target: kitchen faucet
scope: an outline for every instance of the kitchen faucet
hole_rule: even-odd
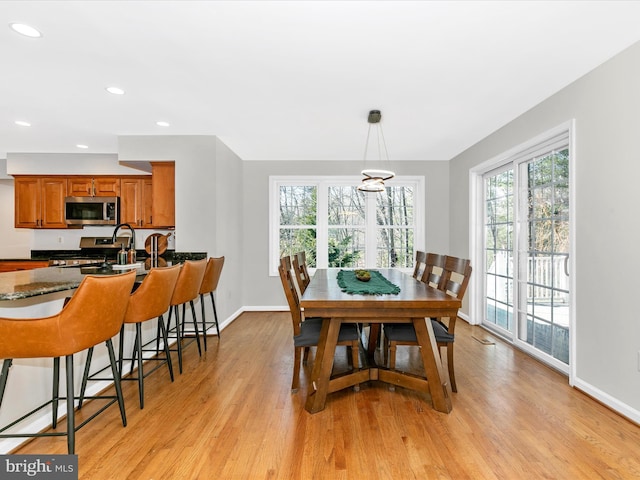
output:
[[[131,241],[130,248],[131,248],[135,251],[136,246],[135,241],[135,231],[131,226],[130,224],[126,223],[121,223],[117,225],[116,226],[112,235],[111,244],[115,244],[117,240],[117,234],[120,228],[125,226],[129,228],[131,232]]]

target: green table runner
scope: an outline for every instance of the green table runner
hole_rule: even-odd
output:
[[[351,294],[372,294],[376,295],[389,294],[399,294],[400,288],[388,280],[381,274],[378,271],[370,270],[371,278],[368,282],[364,282],[357,279],[353,270],[339,270],[337,277],[338,284],[343,292]]]

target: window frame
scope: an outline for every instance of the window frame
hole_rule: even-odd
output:
[[[323,247],[328,244],[328,229],[327,200],[328,186],[357,186],[362,178],[353,176],[321,176],[279,175],[269,177],[269,276],[276,276],[280,255],[279,244],[280,222],[280,186],[315,186],[317,191],[316,242],[318,268],[326,268],[328,262],[327,253]],[[387,186],[393,187],[402,186],[409,186],[414,188],[414,250],[413,254],[415,258],[415,250],[421,248],[425,241],[425,183],[424,176],[398,176],[387,182]],[[375,215],[368,215],[365,228],[369,234],[369,228],[374,235],[367,235],[367,245],[365,253],[365,265],[371,265],[371,260],[375,261],[376,255],[375,249],[378,226],[375,221]],[[368,204],[372,203],[375,212],[375,195],[366,194]],[[404,268],[403,271],[412,272],[412,268]]]

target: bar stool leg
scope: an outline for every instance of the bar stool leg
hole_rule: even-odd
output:
[[[213,292],[210,292],[210,297],[211,297],[214,315],[215,322],[218,339],[220,336],[219,324],[218,319],[217,312],[214,295]]]
[[[173,308],[175,309],[176,325],[177,346],[179,366],[179,372],[181,375],[183,370],[182,367],[182,333],[181,335],[182,326],[180,321],[179,310],[179,306],[177,305]],[[182,321],[184,322],[184,317]]]
[[[164,349],[167,360],[167,363],[170,375],[170,378],[173,383],[174,377],[173,370],[168,341],[168,336],[167,331],[164,324],[164,320],[162,314],[158,318],[158,327],[161,331],[164,342]]]
[[[75,454],[75,421],[74,404],[73,365],[73,355],[68,355],[65,357],[66,361],[66,391],[67,413],[67,434],[68,454]]]
[[[200,294],[201,312],[202,318],[203,340],[205,353],[207,350],[207,332],[205,319],[204,294]]]
[[[112,340],[110,339],[106,341],[106,345],[108,350],[114,383],[115,388],[121,415],[123,426],[127,426],[125,409],[123,396],[121,386],[120,377],[117,368],[116,360]]]
[[[120,330],[119,338],[118,355],[118,364],[120,375],[122,375],[123,368],[123,364],[124,344],[123,345],[124,337],[124,324],[123,324]]]
[[[90,367],[93,353],[94,347],[90,347],[87,352],[87,356],[85,364],[84,370],[80,392],[78,409],[81,409],[83,404],[86,388],[89,376]]]
[[[134,343],[132,354],[132,360],[130,366],[130,375],[132,375],[138,355],[138,347],[139,337],[138,327],[141,325],[136,323]],[[140,329],[140,335],[141,333],[141,327]],[[141,352],[141,347],[140,350]]]
[[[3,362],[2,369],[0,375],[0,405],[1,407],[3,398],[8,377],[9,370],[12,364],[12,359],[5,359]]]
[[[142,350],[142,340],[141,323],[136,323],[136,332],[135,345],[137,353],[138,369],[138,379],[139,395],[140,409],[144,409],[144,375],[143,371]],[[132,363],[132,371],[133,367],[135,360]]]
[[[207,350],[207,330],[205,317],[204,294],[200,294],[201,309],[202,319],[202,327],[203,335],[204,347],[205,353]],[[209,292],[212,302],[213,311],[214,315],[214,319],[217,333],[218,339],[220,338],[220,334],[217,314],[214,296],[213,292]]]
[[[52,428],[56,429],[57,425],[57,418],[59,399],[59,383],[60,361],[60,357],[55,357],[53,360],[53,374],[52,397]]]
[[[193,325],[194,327],[197,346],[198,348],[199,356],[201,356],[202,352],[199,332],[197,322],[194,304],[192,299],[189,303],[191,308],[192,313]],[[184,309],[183,311],[183,321],[184,319]],[[184,326],[184,321],[183,324]]]

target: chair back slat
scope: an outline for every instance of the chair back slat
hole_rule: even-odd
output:
[[[301,295],[305,291],[307,287],[310,282],[310,278],[307,266],[306,259],[306,253],[302,251],[295,254],[291,257],[294,271],[298,285]]]
[[[422,276],[421,281],[437,289],[440,284],[445,265],[446,256],[444,255],[432,253],[427,253],[425,256],[425,268]]]
[[[425,267],[426,253],[422,251],[416,251],[416,257],[414,270],[413,275],[414,278],[419,279],[422,277],[424,270],[425,272]]]
[[[446,256],[444,269],[439,288],[447,293],[460,299],[464,297],[472,271],[470,260],[451,256]]]

